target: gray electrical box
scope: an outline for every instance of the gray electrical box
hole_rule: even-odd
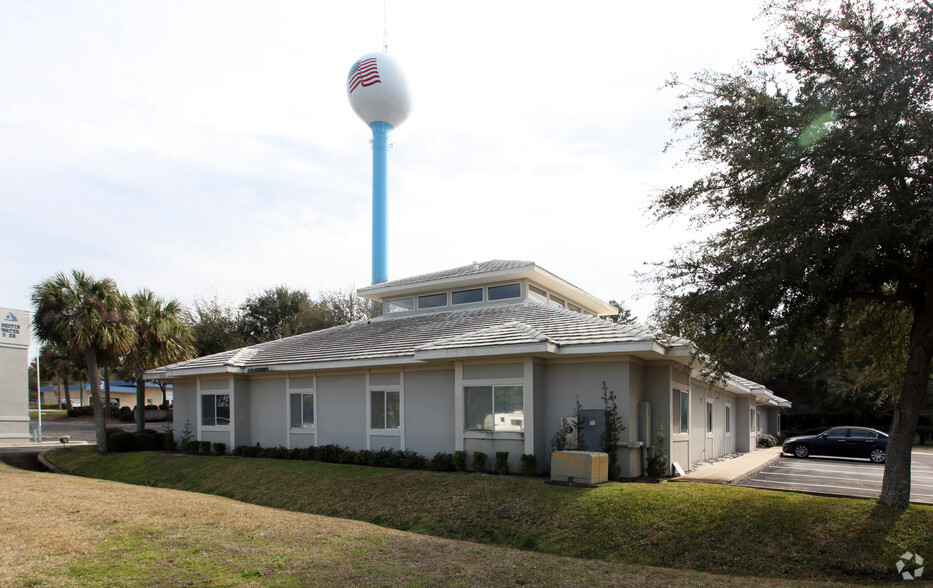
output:
[[[601,448],[601,436],[604,434],[606,421],[605,410],[597,409],[586,409],[581,411],[581,415],[583,423],[578,424],[583,434],[583,446],[576,449],[587,451],[597,450]]]

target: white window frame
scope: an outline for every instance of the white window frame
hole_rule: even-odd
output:
[[[678,404],[676,412],[677,419],[673,424],[672,431],[675,431],[672,436],[689,436],[690,432],[690,390],[679,388],[672,388],[672,392],[678,392],[677,398]],[[686,430],[684,430],[684,420],[683,409],[685,406],[687,410],[686,421]],[[684,395],[686,395],[686,404],[684,401]]]
[[[707,404],[706,425],[706,434],[707,438],[712,438],[714,433],[714,403],[712,399],[707,399],[706,404]]]
[[[317,418],[317,395],[313,390],[289,389],[288,394],[289,418],[289,428],[297,431],[306,432],[313,432],[316,426]],[[304,423],[303,413],[304,407],[304,396],[311,396],[312,404],[312,421],[309,425]],[[293,426],[294,417],[292,399],[295,396],[299,396],[301,399],[299,403],[301,412],[301,426]]]
[[[399,379],[397,384],[372,384],[371,379],[372,374],[367,375],[367,384],[364,402],[366,417],[366,449],[372,449],[371,441],[373,436],[382,437],[400,437],[399,445],[402,450],[406,450],[405,443],[405,405],[404,382],[404,372],[398,372]],[[391,429],[372,429],[372,393],[377,391],[388,392],[397,392],[399,396],[399,427]]]
[[[372,434],[385,434],[382,432],[396,432],[400,430],[401,426],[401,391],[399,387],[393,386],[378,386],[373,388],[368,392],[369,402],[369,427]],[[395,393],[398,397],[398,426],[394,427],[385,426],[389,412],[388,407],[388,402],[389,394]],[[375,394],[382,394],[382,417],[383,427],[373,427],[372,420],[375,415],[373,409],[373,398]]]
[[[219,431],[228,432],[232,429],[234,414],[234,397],[233,392],[232,387],[227,389],[198,391],[198,403],[197,410],[198,416],[199,430],[206,431]],[[229,396],[229,406],[230,418],[228,424],[216,424],[216,396]],[[208,396],[214,396],[215,416],[214,420],[215,424],[209,425],[204,424],[203,406],[204,398]]]
[[[725,415],[725,437],[732,437],[731,415],[732,409],[732,405],[730,402],[726,402],[724,411]]]
[[[512,383],[504,384],[500,382],[479,384],[474,381],[463,385],[464,419],[462,425],[465,433],[495,434],[499,435],[507,433],[524,435],[526,419],[525,406],[525,391],[523,383]],[[520,388],[522,401],[522,425],[519,431],[501,429],[497,429],[497,424],[495,421],[495,411],[496,391],[500,388]],[[467,405],[468,399],[467,388],[490,388],[492,415],[492,429],[485,429],[467,428],[466,418],[468,414]]]
[[[286,377],[285,396],[286,409],[284,414],[285,422],[285,429],[287,433],[288,447],[290,448],[294,447],[292,440],[295,436],[306,439],[310,437],[311,443],[303,443],[304,446],[311,445],[317,445],[317,424],[319,420],[318,401],[318,396],[316,386],[316,375],[301,375],[300,378],[303,379],[311,378],[311,386],[297,384],[295,379],[290,375]],[[303,427],[297,428],[291,426],[291,394],[313,394],[313,401],[314,423],[311,427]]]

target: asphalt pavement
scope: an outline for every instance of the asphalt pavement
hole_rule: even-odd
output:
[[[782,455],[779,460],[744,480],[739,485],[760,488],[862,498],[877,498],[880,494],[884,470],[883,465],[860,459],[821,457],[798,458]],[[914,447],[912,454],[911,475],[911,503],[933,504],[933,447]]]

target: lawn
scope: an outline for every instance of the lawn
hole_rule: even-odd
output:
[[[414,534],[360,522],[258,506],[211,495],[18,470],[0,463],[0,493],[5,499],[0,514],[0,576],[1,586],[488,586],[531,585],[554,587],[573,586],[759,586],[760,579],[584,560]],[[815,586],[823,584],[791,580],[768,582],[772,586]]]
[[[211,494],[276,509],[350,519],[431,536],[626,565],[651,566],[787,580],[830,580],[874,582],[897,580],[894,564],[904,551],[933,555],[933,508],[915,505],[904,511],[879,506],[873,501],[824,497],[704,484],[610,483],[597,488],[571,488],[546,484],[541,478],[400,470],[317,462],[176,455],[162,452],[95,455],[92,447],[53,451],[47,456],[62,469],[84,476]]]

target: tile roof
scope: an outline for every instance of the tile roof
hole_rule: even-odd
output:
[[[440,271],[394,280],[359,288],[359,292],[364,293],[370,290],[386,288],[453,278],[463,277],[472,275],[535,266],[534,262],[530,261],[510,260],[491,260]]]
[[[417,352],[484,347],[504,350],[508,345],[529,344],[549,344],[560,350],[576,347],[639,342],[649,345],[656,343],[668,348],[687,347],[691,342],[681,338],[664,337],[639,324],[621,325],[554,306],[530,301],[509,304],[495,304],[472,308],[385,316],[268,342],[195,359],[150,371],[146,377],[173,376],[187,371],[224,372],[229,367],[247,371],[298,365],[308,370],[316,363],[354,362],[402,360],[418,361]]]

